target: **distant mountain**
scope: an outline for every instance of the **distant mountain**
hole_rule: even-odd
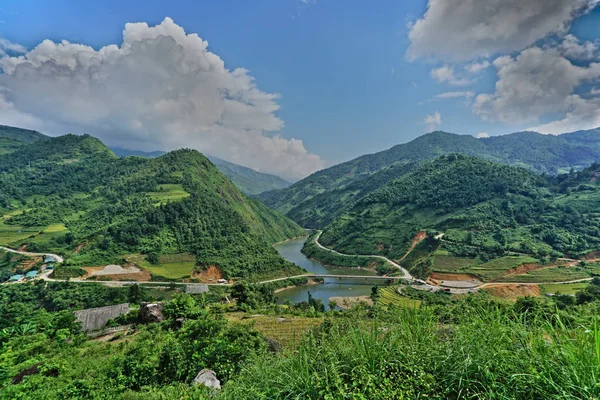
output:
[[[119,159],[99,140],[91,136],[66,135],[26,145],[9,154],[0,156],[0,244],[15,247],[25,245],[32,251],[50,251],[67,256],[67,266],[87,266],[123,263],[123,259],[134,262],[161,276],[170,277],[174,273],[181,274],[182,265],[189,265],[188,277],[196,267],[199,272],[215,266],[227,277],[244,277],[252,279],[265,276],[279,276],[285,273],[296,273],[300,270],[279,256],[272,244],[305,232],[296,224],[241,193],[206,157],[194,150],[178,150],[156,158],[127,157]]]
[[[0,155],[10,153],[27,144],[33,143],[37,141],[46,140],[50,138],[36,131],[8,126],[0,125]]]
[[[277,176],[258,172],[252,169],[229,162],[213,156],[207,155],[208,159],[243,192],[248,195],[257,195],[266,191],[281,189],[289,186],[291,183]],[[147,152],[131,150],[120,148],[110,148],[118,157],[132,156],[138,156],[150,158],[155,158],[167,154],[162,151]]]
[[[321,228],[325,226],[356,202],[371,191],[411,171],[424,161],[433,159],[442,155],[457,153],[475,156],[491,161],[525,168],[533,172],[553,175],[573,169],[581,169],[600,159],[600,129],[563,134],[559,136],[543,135],[532,132],[522,132],[501,136],[479,139],[466,135],[460,135],[443,132],[433,132],[417,138],[410,142],[395,146],[388,150],[364,156],[320,171],[284,189],[262,193],[258,198],[272,208],[289,216],[301,225],[306,227]]]
[[[356,202],[330,224],[323,232],[320,242],[341,252],[352,254],[382,254],[400,261],[409,248],[416,232],[428,230],[432,239],[439,232],[444,232],[444,240],[453,244],[455,252],[482,251],[492,255],[501,255],[505,252],[522,252],[540,257],[569,255],[576,256],[600,249],[600,223],[596,217],[600,204],[600,165],[596,164],[578,173],[553,177],[537,175],[522,169],[459,154],[453,154],[423,163],[408,173],[382,186]],[[419,262],[427,262],[428,252],[424,256]],[[429,252],[435,249],[431,242]],[[416,267],[408,263],[407,268]]]
[[[265,173],[258,172],[252,169],[223,160],[213,156],[207,155],[207,156],[223,174],[230,178],[235,185],[243,192],[249,195],[257,195],[266,191],[285,188],[291,185],[291,183],[277,176]]]

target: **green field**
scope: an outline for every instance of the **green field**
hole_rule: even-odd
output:
[[[166,203],[170,201],[177,201],[185,198],[191,195],[183,189],[182,185],[178,184],[163,184],[158,186],[157,191],[153,192],[149,192],[148,194],[152,199],[157,201],[157,203],[161,204]]]
[[[401,295],[398,292],[399,286],[389,286],[384,288],[380,288],[378,294],[379,294],[378,303],[382,305],[389,306],[389,305],[416,308],[420,307],[421,301],[408,298]]]
[[[592,274],[600,274],[600,266],[596,265],[591,265],[584,267],[572,267],[560,266],[530,271],[528,273],[516,275],[499,280],[499,281],[510,282],[556,282],[574,280],[588,278],[592,276]]]
[[[434,271],[444,272],[453,271],[472,266],[477,264],[477,259],[473,258],[461,257],[454,256],[450,254],[447,250],[439,249],[434,253],[434,262],[432,267]]]
[[[127,260],[135,263],[141,267],[150,271],[153,275],[171,279],[180,279],[191,275],[196,265],[195,257],[189,253],[178,253],[180,254],[164,255],[160,255],[158,264],[154,265],[145,260],[144,256],[140,254],[134,254],[126,257]]]
[[[588,286],[590,282],[583,282],[579,283],[559,284],[551,284],[539,285],[541,289],[544,293],[555,294],[555,293],[566,294],[574,294]]]

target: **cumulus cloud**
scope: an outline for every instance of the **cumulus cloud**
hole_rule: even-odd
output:
[[[426,14],[410,26],[409,31],[410,45],[406,56],[413,60],[420,57],[453,60],[468,60],[488,54],[506,53],[521,50],[532,45],[538,40],[546,37],[551,34],[566,34],[573,19],[588,12],[599,4],[600,0],[429,0]]]
[[[485,132],[481,132],[476,135],[476,138],[480,139],[483,138],[489,138],[489,134]]]
[[[596,58],[598,55],[599,48],[597,43],[590,41],[580,41],[575,35],[570,34],[565,36],[562,42],[557,47],[559,52],[567,58],[577,60],[590,60]]]
[[[438,81],[440,83],[447,83],[454,86],[464,86],[468,85],[473,82],[463,77],[457,77],[453,68],[448,65],[441,66],[443,67],[436,68],[431,71],[431,77]]]
[[[557,113],[571,113],[577,108],[583,108],[585,103],[590,101],[573,94],[583,84],[598,81],[600,77],[600,63],[591,63],[586,66],[579,66],[575,65],[556,50],[533,47],[522,52],[516,57],[505,56],[497,58],[493,64],[498,70],[498,80],[493,94],[479,94],[474,103],[473,109],[476,114],[488,120],[497,120],[507,123],[528,123],[537,121],[540,117]],[[582,116],[581,112],[576,114]]]
[[[290,179],[300,178],[324,167],[324,162],[318,156],[307,152],[301,140],[283,138],[277,134],[285,125],[277,115],[279,95],[261,91],[248,71],[242,68],[227,69],[220,57],[208,50],[208,43],[195,34],[188,34],[168,17],[161,24],[151,27],[144,23],[126,23],[121,45],[109,45],[97,50],[82,44],[45,40],[33,49],[21,55],[0,55],[0,121],[39,129],[41,124],[57,133],[89,133],[99,137],[111,145],[146,150],[188,147],[263,171],[274,173]]]
[[[470,73],[476,74],[490,67],[492,65],[486,60],[479,63],[475,62],[475,63],[468,64],[464,69]]]
[[[441,125],[442,123],[442,118],[440,112],[436,111],[435,113],[431,115],[427,115],[424,119],[424,123],[428,132],[437,130]]]
[[[434,98],[439,99],[443,99],[462,98],[464,97],[469,98],[475,95],[474,94],[474,93],[470,91],[458,91],[454,92],[447,92],[436,95]]]
[[[6,39],[0,38],[0,56],[4,56],[7,55],[7,52],[18,53],[24,53],[27,51],[25,47],[19,44],[13,43],[10,41]]]

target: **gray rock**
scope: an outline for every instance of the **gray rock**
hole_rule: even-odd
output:
[[[144,323],[154,323],[163,321],[165,319],[162,310],[163,310],[163,306],[162,302],[153,303],[141,302],[138,317],[139,322]]]
[[[283,347],[281,343],[275,339],[270,338],[266,338],[268,349],[270,352],[277,353],[281,352],[283,349]]]
[[[214,371],[206,369],[202,369],[198,374],[192,383],[199,385],[204,385],[210,388],[215,389],[221,389],[221,385],[219,380],[218,380]]]

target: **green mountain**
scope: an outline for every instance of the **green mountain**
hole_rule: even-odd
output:
[[[374,154],[366,155],[350,161],[318,172],[284,189],[260,194],[259,199],[272,208],[286,214],[305,227],[323,228],[359,199],[371,191],[399,177],[417,167],[421,161],[433,159],[442,155],[457,153],[475,156],[496,162],[525,168],[533,172],[553,175],[568,171],[572,168],[581,169],[600,159],[600,129],[553,136],[529,132],[521,132],[508,135],[479,139],[466,135],[459,135],[443,132],[433,132],[422,136],[408,143],[395,146],[388,150]]]
[[[213,156],[207,155],[208,159],[243,192],[248,195],[257,195],[264,192],[288,187],[291,183],[277,176],[258,172],[252,169],[235,164],[218,158]],[[118,157],[132,156],[130,155],[152,158],[158,157],[165,154],[165,152],[159,151],[147,152],[123,149],[121,148],[110,148]]]
[[[68,135],[37,142],[0,157],[0,244],[14,247],[26,245],[29,250],[49,251],[67,255],[67,264],[86,266],[136,261],[158,275],[175,278],[177,274],[167,269],[190,267],[186,275],[190,275],[195,265],[198,272],[211,266],[219,267],[227,277],[256,277],[277,275],[287,272],[297,272],[297,268],[281,258],[271,245],[276,242],[302,234],[303,230],[293,222],[273,212],[265,206],[241,193],[206,157],[194,150],[178,150],[153,159],[137,157],[118,158],[99,140],[88,135]]]
[[[600,223],[597,217],[600,201],[600,186],[597,180],[600,175],[600,165],[596,164],[580,172],[552,177],[536,175],[524,169],[495,163],[459,154],[451,154],[422,164],[412,171],[364,196],[326,228],[321,237],[321,243],[344,253],[355,254],[380,254],[399,260],[407,253],[417,232],[428,231],[430,251],[440,242],[433,239],[440,233],[444,233],[443,240],[452,244],[454,255],[466,255],[473,249],[485,253],[485,257],[498,257],[510,252],[530,254],[538,258],[582,255],[600,249]]]
[[[48,139],[48,137],[36,131],[8,126],[0,125],[0,155],[10,153],[27,144],[34,143],[34,142]]]

